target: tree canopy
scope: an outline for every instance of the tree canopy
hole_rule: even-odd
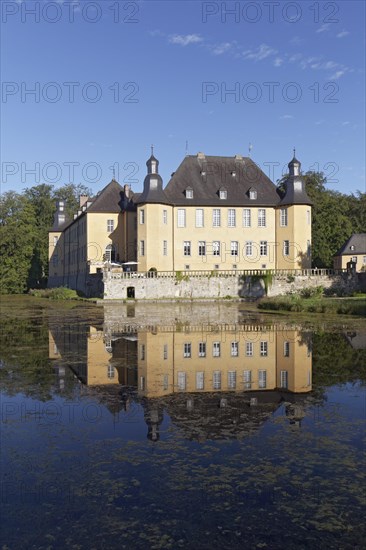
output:
[[[56,206],[56,200],[61,199],[66,200],[67,212],[72,220],[72,213],[77,210],[79,203],[79,196],[85,194],[91,196],[91,190],[84,185],[67,184],[55,190],[52,185],[42,184],[30,188],[26,188],[22,194],[10,191],[0,195],[0,253],[1,257],[0,268],[0,294],[7,294],[21,293],[30,288],[46,286],[48,271],[48,231],[52,225]]]

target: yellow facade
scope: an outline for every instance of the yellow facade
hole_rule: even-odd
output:
[[[194,206],[182,208],[156,204],[143,204],[138,206],[137,222],[138,260],[138,271],[144,272],[153,267],[160,271],[270,269],[303,269],[311,267],[311,207],[306,205],[295,205],[287,207],[287,225],[283,228],[281,221],[281,208],[267,207],[258,207],[244,208],[225,206],[219,208]],[[178,210],[184,210],[185,226],[180,228],[178,220]],[[250,210],[250,227],[244,227],[244,211]],[[197,210],[202,211],[203,227],[198,227],[196,222]],[[220,210],[220,224],[215,226],[213,221],[214,211]],[[265,226],[259,226],[259,211],[265,212]],[[288,240],[288,250],[283,249]]]
[[[236,392],[273,390],[280,388],[296,393],[311,392],[311,378],[312,360],[310,347],[302,341],[300,332],[295,330],[279,331],[268,330],[258,332],[244,331],[174,332],[140,333],[138,343],[138,384],[139,394],[150,398],[163,396],[178,392],[199,392],[232,391]]]

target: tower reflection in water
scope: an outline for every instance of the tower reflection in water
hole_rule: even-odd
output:
[[[172,326],[157,326],[132,331],[129,326],[116,332],[107,332],[89,325],[79,327],[76,333],[64,326],[50,331],[50,356],[58,367],[61,388],[65,364],[82,383],[90,387],[115,386],[120,395],[119,408],[127,410],[132,402],[140,403],[144,410],[144,417],[148,427],[148,437],[155,442],[159,439],[160,426],[166,412],[187,438],[201,440],[207,439],[240,438],[257,430],[284,401],[287,418],[291,424],[300,426],[305,395],[312,390],[312,334],[295,328],[250,324],[182,326],[176,324]]]

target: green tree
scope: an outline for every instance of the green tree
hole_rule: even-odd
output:
[[[45,184],[41,184],[24,190],[24,195],[33,207],[35,214],[35,238],[33,254],[30,267],[28,281],[28,287],[32,288],[45,285],[48,274],[48,232],[52,224],[55,208],[55,201],[53,197],[53,186]]]
[[[36,218],[34,209],[31,203],[24,196],[12,191],[10,191],[0,196],[0,255],[1,259],[0,266],[0,294],[17,293],[23,293],[27,288],[28,279],[36,238]]]
[[[73,214],[78,211],[79,205],[79,197],[82,195],[86,195],[90,197],[92,194],[92,190],[83,184],[78,184],[68,183],[70,184],[65,184],[56,190],[54,192],[53,197],[54,201],[59,200],[66,200],[66,213],[69,219],[73,219]]]

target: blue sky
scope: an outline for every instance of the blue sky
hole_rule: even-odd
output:
[[[329,179],[328,188],[347,193],[365,190],[365,58],[365,3],[360,1],[316,2],[268,2],[130,1],[106,0],[97,2],[72,0],[2,1],[2,128],[1,139],[2,169],[1,190],[20,190],[38,183],[51,183],[58,187],[67,182],[84,183],[97,192],[111,180],[114,165],[119,183],[130,183],[135,191],[141,190],[151,143],[160,162],[160,171],[165,185],[184,157],[187,143],[189,155],[202,151],[208,155],[248,155],[250,143],[252,159],[276,182],[291,158],[294,145],[304,171],[312,169],[322,170]]]

